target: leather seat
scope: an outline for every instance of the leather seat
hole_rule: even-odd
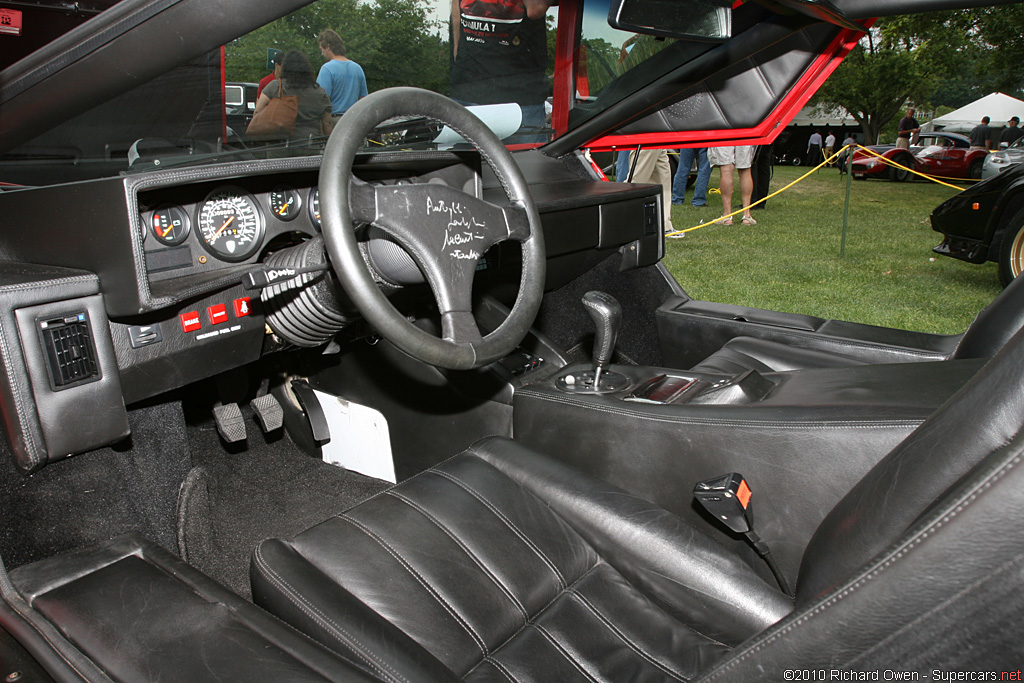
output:
[[[914,360],[913,356],[901,353],[886,361],[884,345],[873,344],[870,349],[861,349],[858,345],[829,336],[801,339],[810,346],[804,347],[772,340],[744,336],[731,339],[718,350],[690,369],[695,372],[735,375],[752,369],[761,373],[790,371],[804,369],[844,367],[883,362],[906,362]],[[944,359],[985,358],[993,356],[1024,324],[1024,278],[1017,278],[1008,286],[978,315]],[[934,360],[927,354],[922,354],[918,360]]]
[[[1024,650],[1018,613],[1024,604],[1024,409],[1024,332],[1020,333],[958,393],[872,469],[824,518],[806,549],[791,599],[706,533],[647,502],[504,439],[491,439],[292,539],[264,541],[255,552],[251,573],[255,602],[385,681],[586,681],[783,680],[785,670],[1017,670]]]

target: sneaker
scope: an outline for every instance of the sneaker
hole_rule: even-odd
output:
[[[692,203],[692,206],[698,208],[705,207],[707,206],[706,202],[702,202],[704,203]]]
[[[676,232],[672,234],[666,234],[666,237],[670,239],[677,239],[686,237],[688,233],[684,232]]]

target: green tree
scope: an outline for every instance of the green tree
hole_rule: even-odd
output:
[[[321,0],[235,40],[226,47],[226,70],[228,80],[254,82],[266,75],[266,48],[298,49],[307,54],[316,72],[322,60],[316,38],[323,29],[332,28],[339,32],[346,45],[346,55],[363,67],[369,91],[400,85],[411,85],[447,93],[448,81],[448,44],[440,37],[441,23],[430,19],[425,0],[376,0],[369,2],[354,0]]]
[[[1020,67],[1024,54],[1021,27],[1024,23],[1024,4],[899,16],[880,19],[820,89],[814,100],[818,105],[837,105],[846,109],[860,124],[868,141],[874,141],[909,103],[928,110],[940,105],[959,107],[984,95],[999,90],[1011,94],[1020,93],[1024,85],[1024,72]]]
[[[868,143],[873,143],[884,126],[898,115],[908,101],[918,103],[934,90],[937,81],[929,63],[913,48],[887,37],[880,26],[872,29],[852,51],[819,90],[814,101],[820,105],[837,105],[845,109],[858,122]]]

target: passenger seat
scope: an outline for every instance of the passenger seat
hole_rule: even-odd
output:
[[[829,350],[800,347],[776,341],[742,336],[731,339],[721,348],[690,369],[695,372],[733,375],[752,370],[764,373],[819,368],[835,368],[871,364],[862,358]],[[1024,278],[1017,278],[990,304],[980,312],[946,359],[991,358],[1024,324]],[[908,357],[901,353],[898,362],[908,362]]]

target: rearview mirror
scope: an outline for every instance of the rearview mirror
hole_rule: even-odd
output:
[[[731,38],[731,14],[732,0],[612,0],[609,10],[608,22],[611,27],[625,31],[689,40],[712,42],[723,42]]]

